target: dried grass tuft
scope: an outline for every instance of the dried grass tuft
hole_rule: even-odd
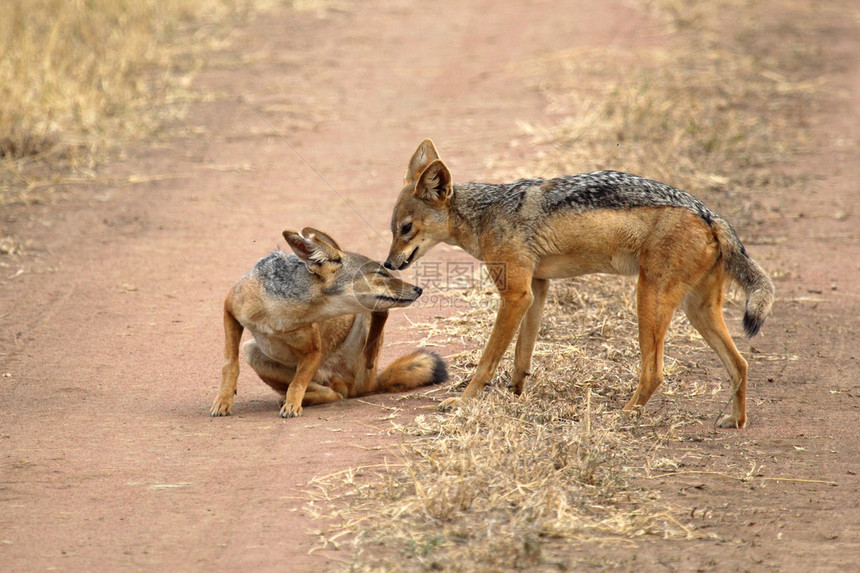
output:
[[[0,204],[37,201],[45,194],[44,187],[35,194],[34,183],[54,180],[62,173],[91,174],[90,169],[117,143],[154,134],[167,120],[182,112],[181,102],[191,98],[190,81],[202,65],[204,56],[228,31],[225,25],[247,16],[254,0],[97,0],[85,2],[62,0],[9,0],[3,3],[3,16],[0,20]]]
[[[486,394],[451,414],[425,414],[397,430],[409,437],[397,455],[397,463],[387,468],[314,480],[313,503],[327,502],[336,508],[338,526],[322,534],[325,547],[334,548],[347,541],[358,551],[354,570],[418,570],[427,568],[460,571],[547,566],[556,543],[624,542],[646,535],[664,538],[687,538],[699,535],[684,520],[684,513],[660,501],[656,493],[631,484],[631,479],[641,474],[643,465],[669,472],[678,466],[657,456],[657,445],[680,427],[708,420],[714,412],[703,416],[681,409],[689,395],[668,410],[633,418],[619,413],[635,384],[637,366],[630,280],[585,278],[552,285],[527,391],[519,398],[506,391],[507,374],[500,375]],[[482,302],[488,295],[481,289],[462,289],[457,294],[469,310],[434,323],[415,325],[437,339],[455,342],[469,340],[469,349],[448,358],[455,380],[447,390],[454,395],[476,364],[483,341],[474,339],[476,333],[488,333],[496,312]],[[679,319],[671,330],[669,345],[701,347],[689,326]],[[686,372],[693,364],[681,359],[670,362],[674,373]],[[502,368],[510,363],[510,351]]]
[[[749,195],[759,188],[795,188],[805,182],[801,175],[788,175],[773,168],[813,146],[807,129],[816,98],[827,81],[827,68],[821,65],[819,7],[797,0],[771,0],[753,5],[741,1],[691,2],[679,0],[649,0],[642,2],[672,33],[665,45],[637,50],[635,54],[611,48],[566,51],[521,64],[514,71],[534,79],[535,85],[546,96],[548,122],[521,125],[523,136],[516,144],[534,149],[541,162],[535,167],[494,162],[511,176],[555,175],[603,169],[617,169],[664,181],[718,205],[737,225],[749,217]]]

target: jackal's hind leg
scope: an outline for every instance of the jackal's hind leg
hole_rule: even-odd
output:
[[[671,288],[662,288],[648,281],[641,273],[637,288],[637,308],[639,327],[639,338],[641,361],[639,384],[633,396],[623,408],[624,412],[639,409],[645,405],[663,381],[663,355],[665,336],[675,310],[683,298],[686,290],[680,285],[676,285]]]
[[[683,308],[691,323],[702,336],[708,345],[716,352],[729,375],[732,386],[732,413],[720,419],[719,426],[726,428],[744,428],[746,421],[745,396],[748,364],[738,351],[726,327],[722,312],[722,291],[724,279],[721,273],[717,272],[707,278],[685,297]]]
[[[344,396],[330,387],[313,382],[309,382],[302,401],[302,406],[309,406],[325,404],[344,399]]]
[[[249,340],[243,346],[246,362],[251,366],[262,380],[280,394],[278,402],[280,408],[284,407],[288,390],[296,374],[296,368],[285,365],[270,358],[263,353],[255,341]],[[330,383],[325,385],[314,382],[309,382],[301,401],[302,406],[308,406],[324,404],[343,399],[347,394],[346,384],[338,375],[334,375]]]
[[[262,380],[280,394],[285,395],[295,375],[296,371],[295,367],[288,366],[276,361],[264,354],[257,343],[253,340],[248,340],[242,347],[243,353],[246,361]]]

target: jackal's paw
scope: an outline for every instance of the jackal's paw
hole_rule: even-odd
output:
[[[632,398],[622,409],[622,413],[628,415],[641,415],[643,409],[642,405],[636,403],[635,396],[633,400]]]
[[[630,399],[622,409],[622,412],[628,414],[628,415],[641,416],[650,397],[643,397],[640,393],[638,387]]]
[[[461,398],[457,397],[451,397],[442,401],[439,406],[439,410],[445,412],[453,410],[458,408],[461,406],[462,402]]]
[[[224,399],[220,397],[217,397],[214,402],[210,410],[211,417],[228,416],[232,414],[232,399]]]
[[[727,415],[718,420],[718,426],[721,428],[738,429],[742,429],[745,425],[746,420],[744,419],[739,422],[737,418],[733,415]]]
[[[302,408],[300,404],[296,405],[285,402],[282,407],[280,411],[280,416],[283,418],[287,418],[298,417],[302,415]]]

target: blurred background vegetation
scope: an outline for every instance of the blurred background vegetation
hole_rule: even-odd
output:
[[[154,134],[172,115],[181,114],[181,103],[191,98],[188,88],[207,54],[224,42],[231,30],[264,2],[252,0],[0,0],[0,125],[0,204],[39,200],[28,192],[37,181],[75,173],[84,174],[100,161],[112,145]]]

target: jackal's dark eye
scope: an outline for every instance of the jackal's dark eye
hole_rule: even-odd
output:
[[[407,222],[402,225],[400,230],[402,235],[407,235],[412,229],[412,224],[411,222]]]

